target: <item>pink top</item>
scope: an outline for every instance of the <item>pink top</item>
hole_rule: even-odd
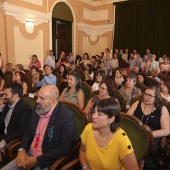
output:
[[[36,60],[36,62],[34,64],[31,60],[29,67],[30,69],[37,68],[37,69],[41,68],[41,64],[39,60]]]
[[[55,105],[53,109],[50,111],[49,111],[47,115],[41,115],[37,126],[36,131],[34,138],[30,147],[30,151],[32,155],[36,157],[42,155],[42,144],[46,130],[47,126],[53,111],[56,105]]]

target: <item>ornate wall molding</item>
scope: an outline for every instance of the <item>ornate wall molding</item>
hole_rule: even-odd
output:
[[[39,12],[25,8],[10,4],[6,2],[0,4],[0,8],[1,8],[4,14],[4,15],[8,15],[13,17],[21,23],[23,24],[24,23],[27,21],[33,21],[35,26],[37,26],[42,23],[48,23],[51,18],[51,15],[49,14],[44,13],[40,12]]]
[[[88,35],[90,36],[90,40],[92,41],[96,41],[97,40],[97,36],[100,36],[105,33],[111,31],[113,31],[113,24],[102,25],[98,25],[94,26],[87,24],[83,23],[79,22],[81,23],[77,23],[77,25],[78,29],[83,31]]]
[[[97,6],[106,4],[110,4],[115,2],[128,1],[126,0],[105,0],[95,1],[95,2],[91,0],[78,0],[82,2],[83,2],[92,6]]]
[[[21,1],[25,1],[29,3],[35,4],[41,6],[43,6],[43,0],[23,0]]]
[[[104,20],[108,20],[108,11],[109,13],[108,9],[106,9],[94,11],[84,8],[83,9],[83,18],[91,21],[97,21]]]

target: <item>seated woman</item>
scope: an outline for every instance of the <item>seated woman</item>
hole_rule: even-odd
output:
[[[32,70],[31,68],[32,81],[32,86],[36,86],[37,81],[38,83],[38,78],[40,73],[39,73],[37,68],[33,68]]]
[[[116,70],[115,72],[115,76],[114,80],[117,84],[118,85],[118,89],[120,89],[122,85],[122,84],[124,81],[124,79],[120,71],[121,70]]]
[[[99,90],[99,87],[102,81],[105,81],[106,77],[105,71],[103,70],[98,70],[96,73],[96,80],[94,84],[92,85],[92,89],[93,91],[98,90]]]
[[[67,77],[68,71],[65,65],[63,64],[62,63],[59,69],[59,74],[61,75],[62,79],[62,83],[60,87],[60,91],[62,92],[67,85],[67,80],[68,82]]]
[[[13,73],[14,72],[13,65],[12,63],[6,63],[4,74],[7,72],[12,72]]]
[[[59,101],[66,101],[71,102],[75,104],[76,104],[82,108],[84,107],[84,93],[82,89],[81,82],[80,78],[78,73],[74,72],[73,72],[69,74],[68,75],[68,87],[65,88],[59,98]]]
[[[120,119],[120,106],[118,102],[111,98],[101,100],[94,104],[93,109],[92,118],[92,122],[87,125],[81,135],[81,145],[79,151],[79,157],[82,167],[82,169],[87,170],[123,170],[121,169],[130,170],[137,170],[139,169],[132,145],[127,135],[121,135],[126,134],[124,130],[119,127]]]
[[[168,78],[164,78],[161,82],[161,87],[160,85],[161,89],[161,97],[165,98],[167,101],[168,102],[170,102],[170,79]]]
[[[89,119],[89,121],[91,121],[91,117],[90,117],[94,103],[97,101],[98,101],[102,99],[111,98],[111,97],[116,100],[117,100],[115,96],[115,89],[113,84],[111,80],[106,80],[102,82],[101,83],[99,89],[99,95],[94,95],[88,102],[85,108],[84,107],[84,111]]]
[[[157,86],[152,85],[152,86],[147,87],[147,88],[144,93],[143,97],[143,101],[141,102],[138,101],[133,104],[127,113],[128,114],[130,114],[136,117],[140,120],[145,124],[151,128],[154,139],[153,147],[152,148],[152,152],[148,159],[145,163],[144,170],[147,169],[147,170],[154,169],[154,159],[158,150],[160,139],[161,137],[168,136],[170,132],[170,117],[167,108],[161,104],[161,99],[160,88]]]
[[[90,83],[92,83],[94,75],[93,68],[93,66],[91,64],[87,64],[85,67],[85,72],[84,70],[85,75],[85,79],[88,84],[91,85],[93,85]]]
[[[125,97],[126,101],[126,109],[127,111],[130,107],[130,103],[132,98],[138,96],[142,94],[141,90],[139,88],[135,87],[136,81],[137,83],[137,79],[136,75],[131,74],[131,75],[128,76],[126,82],[126,86],[121,87],[119,90],[124,97]]]
[[[29,67],[32,71],[33,68],[40,69],[41,68],[41,64],[37,57],[37,55],[33,54],[32,56],[32,60],[29,65]]]
[[[23,95],[27,93],[28,87],[27,82],[26,84],[27,80],[26,77],[24,73],[20,71],[16,71],[13,77],[13,81],[22,85],[23,87]]]
[[[21,64],[16,64],[15,68],[15,72],[20,71],[24,73],[25,73],[24,70],[24,66]]]

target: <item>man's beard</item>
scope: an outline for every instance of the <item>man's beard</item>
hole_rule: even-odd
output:
[[[7,105],[11,105],[11,103],[9,99],[5,99],[3,103],[3,104]]]
[[[39,115],[44,115],[44,114],[49,112],[50,110],[50,106],[48,105],[44,106],[46,107],[44,108],[39,104],[38,103],[36,110],[36,114]]]

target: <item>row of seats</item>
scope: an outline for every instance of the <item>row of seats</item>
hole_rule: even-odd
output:
[[[139,166],[141,166],[141,162],[145,160],[149,154],[151,149],[153,137],[150,128],[142,123],[141,121],[134,117],[126,114],[125,113],[121,113],[121,120],[120,127],[125,130],[131,141],[135,152],[135,154],[139,163]],[[57,160],[51,167],[50,170],[56,170],[62,169],[60,170],[69,169],[74,169],[78,170],[80,168],[81,170],[80,163],[78,157],[78,151],[80,144],[80,136],[83,130],[87,123],[87,120],[85,114],[77,105],[67,102],[62,102],[68,109],[74,113],[74,119],[75,117],[77,135],[76,142],[70,154]],[[5,151],[7,156],[9,160],[11,160],[15,158],[17,154],[17,150],[19,146],[20,142],[20,140],[16,140],[9,143]],[[36,103],[37,96],[36,95],[24,94],[23,98],[32,108],[35,107]],[[68,164],[67,163],[75,158],[75,160],[74,161]],[[74,156],[77,155],[77,157]]]

